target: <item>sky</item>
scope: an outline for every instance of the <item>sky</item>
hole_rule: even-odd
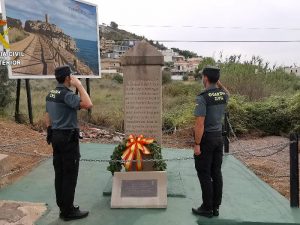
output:
[[[7,16],[21,20],[24,26],[26,20],[40,20],[45,21],[45,14],[48,14],[50,23],[54,23],[60,28],[67,34],[74,38],[95,41],[97,41],[98,37],[97,30],[97,20],[96,7],[80,3],[74,0],[6,0],[5,2],[6,14]]]
[[[98,5],[98,12],[99,24],[109,24],[113,21],[119,24],[119,28],[141,35],[154,40],[229,40],[300,40],[300,0],[187,0],[183,1],[173,0],[153,0],[149,1],[137,0],[89,0],[87,1]],[[266,62],[270,62],[271,65],[284,66],[300,65],[300,43],[164,43],[168,48],[175,47],[196,52],[198,55],[219,58],[222,51],[223,59],[234,54],[238,55],[241,54],[243,59],[250,59],[253,55],[262,57]],[[43,2],[51,2],[51,9],[55,10],[66,0],[8,0],[8,2],[26,2],[31,5]],[[60,19],[66,18],[69,24],[78,24],[65,15],[60,15]],[[28,10],[33,13],[33,15],[37,14],[34,6]],[[250,29],[248,28],[279,28],[281,29]],[[238,29],[230,29],[230,27],[241,27]],[[226,27],[221,29],[217,29],[213,27]],[[150,27],[146,25],[154,25],[154,27]],[[160,26],[172,26],[170,27],[158,27]],[[198,27],[209,27],[204,29]],[[131,25],[141,25],[139,27]]]
[[[300,1],[298,0],[186,0],[182,1],[174,0],[153,0],[149,1],[137,0],[116,0],[112,1],[104,0],[88,0],[98,5],[99,9],[99,23],[109,24],[113,21],[122,26],[118,27],[155,40],[300,40]],[[289,66],[295,64],[300,66],[300,43],[163,43],[168,47],[176,47],[193,51],[202,56],[212,56],[218,59],[221,51],[223,54],[223,58],[232,54],[242,54],[244,59],[250,58],[254,55],[261,57],[272,64]],[[202,29],[196,27],[243,27],[243,29],[212,29],[214,28]],[[266,28],[274,27],[279,28],[285,28],[277,30],[263,29],[244,29],[253,27]],[[145,25],[172,26],[171,28],[155,27],[145,27]],[[298,30],[288,30],[287,28],[299,28]],[[142,27],[128,26],[130,25],[142,25]],[[181,26],[193,26],[185,29]]]

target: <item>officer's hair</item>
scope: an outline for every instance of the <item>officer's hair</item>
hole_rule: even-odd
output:
[[[208,83],[215,84],[216,84],[220,78],[220,75],[211,76],[213,75],[208,76],[204,74],[201,76],[206,76],[208,81],[210,82]]]
[[[220,77],[221,76],[218,75],[214,76],[207,76],[207,78],[209,82],[214,84],[217,83]]]
[[[56,79],[58,83],[63,84],[64,83],[67,76],[57,76]]]

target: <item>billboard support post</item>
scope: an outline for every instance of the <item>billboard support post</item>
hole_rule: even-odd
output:
[[[15,120],[18,124],[19,123],[21,122],[20,117],[19,107],[20,99],[20,93],[21,83],[21,79],[17,79],[17,83],[16,98],[15,113]]]
[[[88,95],[90,96],[90,79],[88,78],[86,78],[86,86]],[[88,109],[88,116],[89,120],[91,116],[91,111],[92,113],[91,109]]]
[[[17,79],[17,84],[16,97],[15,114],[15,120],[17,123],[21,123],[22,121],[21,117],[20,116],[20,100],[21,82],[22,81],[21,79]],[[32,107],[31,90],[30,86],[29,79],[25,79],[26,88],[27,100],[28,112],[30,124],[34,125],[33,124],[33,118]]]
[[[27,100],[28,110],[30,124],[34,125],[33,124],[33,120],[32,107],[31,94],[31,90],[30,86],[29,79],[25,79],[26,85]]]

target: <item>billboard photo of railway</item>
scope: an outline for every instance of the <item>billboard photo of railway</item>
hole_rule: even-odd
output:
[[[75,0],[3,0],[2,7],[3,19],[7,21],[9,48],[7,54],[14,63],[9,66],[9,77],[13,79],[22,78],[32,79],[37,78],[53,78],[55,68],[62,65],[69,65],[76,76],[84,78],[100,78],[100,57],[98,23],[98,11],[97,6],[86,2]]]

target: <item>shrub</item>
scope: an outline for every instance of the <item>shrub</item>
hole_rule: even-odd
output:
[[[183,96],[193,96],[194,99],[196,95],[200,93],[201,89],[204,88],[200,84],[195,82],[195,83],[190,84],[188,83],[186,84],[180,81],[176,81],[178,82],[174,82],[165,86],[164,85],[163,92],[166,93],[164,94],[172,97]]]
[[[8,79],[8,74],[7,67],[3,66],[0,66],[0,112],[3,113],[5,108],[6,107],[13,101],[12,92],[15,86],[14,83],[15,85],[14,81]]]
[[[116,83],[122,84],[123,82],[123,76],[119,75],[121,74],[118,74],[114,75],[112,80],[118,82]]]
[[[168,84],[172,82],[171,75],[172,74],[168,71],[163,71],[162,74],[162,83],[163,85]]]
[[[290,100],[289,105],[289,111],[292,127],[292,131],[294,131],[300,133],[300,93],[295,94]]]
[[[240,96],[232,96],[229,101],[228,108],[231,123],[236,133],[243,134],[248,133],[252,131],[260,131],[264,133],[264,134],[273,135],[287,134],[293,131],[300,131],[300,93],[290,97],[284,96],[278,97],[274,96],[261,101],[253,102],[248,101],[244,98]]]
[[[249,116],[249,129],[253,129],[262,131],[268,134],[275,135],[279,135],[283,133],[289,133],[292,128],[291,117],[288,109],[289,107],[289,101],[284,97],[271,97],[264,101],[252,103],[247,105],[247,109]]]
[[[230,121],[236,133],[239,134],[248,132],[248,116],[247,112],[246,105],[247,104],[245,98],[244,98],[240,96],[231,96],[228,105],[228,111],[229,113]]]

